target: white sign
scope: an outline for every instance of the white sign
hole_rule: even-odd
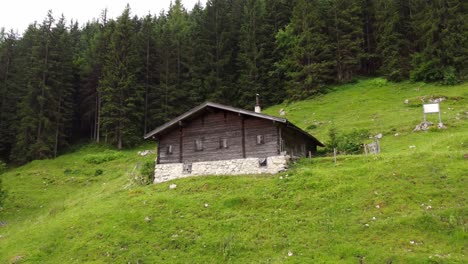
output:
[[[425,114],[430,113],[438,113],[440,112],[439,108],[439,104],[424,104],[423,106],[424,112]]]

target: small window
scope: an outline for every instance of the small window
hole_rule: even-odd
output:
[[[195,141],[195,150],[198,151],[203,151],[203,143],[202,139],[198,139],[196,140]]]
[[[257,135],[257,139],[256,141],[257,145],[265,144],[264,143],[264,136],[262,135]]]
[[[168,145],[166,148],[166,154],[172,154],[173,153],[173,149],[172,145]]]
[[[219,148],[222,149],[227,149],[228,147],[228,140],[225,138],[220,138],[219,143]]]

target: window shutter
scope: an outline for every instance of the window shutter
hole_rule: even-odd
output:
[[[220,138],[219,144],[220,142],[219,148],[222,149],[227,149],[228,147],[228,140],[225,138]]]
[[[173,145],[168,145],[166,148],[166,153],[168,154],[172,154],[173,151],[172,146]]]
[[[257,145],[265,144],[264,143],[264,136],[262,135],[257,135]]]
[[[198,151],[202,151],[203,149],[203,143],[201,139],[197,139],[196,141],[195,139],[195,150]]]

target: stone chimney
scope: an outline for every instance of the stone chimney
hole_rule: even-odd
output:
[[[261,113],[261,109],[260,104],[259,94],[256,94],[256,99],[255,112],[257,113]]]

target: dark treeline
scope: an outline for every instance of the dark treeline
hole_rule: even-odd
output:
[[[411,80],[451,84],[466,80],[467,74],[468,35],[467,30],[468,12],[467,1],[456,0],[210,0],[203,6],[197,3],[189,13],[177,0],[166,11],[156,16],[135,17],[127,6],[117,19],[108,19],[104,10],[98,20],[81,25],[67,22],[64,17],[55,18],[50,11],[42,22],[31,24],[21,36],[2,30],[0,36],[0,159],[20,163],[35,159],[54,157],[70,143],[85,139],[113,144],[120,148],[138,143],[144,133],[197,104],[207,100],[243,107],[252,108],[256,92],[260,94],[264,106],[287,100],[297,100],[322,92],[326,85],[351,81],[357,76],[380,75],[394,81]]]

